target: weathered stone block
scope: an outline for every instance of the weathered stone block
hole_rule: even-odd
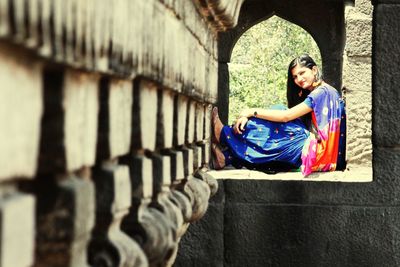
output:
[[[35,201],[32,196],[24,194],[15,193],[1,199],[0,202],[1,245],[0,243],[1,257],[0,262],[2,267],[21,267],[32,266],[34,259],[33,253],[35,248],[34,246],[35,228]]]
[[[126,154],[129,150],[131,145],[132,111],[133,98],[132,81],[115,79],[111,80],[107,77],[103,77],[100,81],[100,104],[97,151],[97,155],[99,159],[105,159],[114,158]]]
[[[347,154],[348,164],[354,164],[366,167],[368,166],[372,167],[372,139],[371,141],[372,133],[372,113],[371,109],[372,103],[372,97],[370,92],[356,91],[351,91],[351,93],[346,94],[347,132]]]
[[[195,126],[196,124],[195,138],[194,138],[196,142],[202,141],[204,138],[204,128],[205,120],[204,122],[205,114],[205,105],[200,103],[197,103],[196,106],[195,117],[196,115]]]
[[[173,167],[175,164],[175,173],[170,177],[174,180],[180,180],[185,178],[184,161],[183,151],[176,151],[176,157],[171,159],[172,161]]]
[[[373,64],[374,66],[374,81],[373,104],[374,108],[373,127],[374,145],[391,146],[399,144],[400,136],[400,124],[392,122],[400,118],[400,109],[396,108],[400,100],[400,96],[398,88],[400,88],[400,72],[398,66],[400,63],[400,54],[395,52],[398,48],[397,44],[400,43],[400,36],[397,31],[400,27],[400,23],[398,16],[400,9],[400,5],[379,5],[375,7],[375,24]]]
[[[133,108],[134,112],[133,117],[132,133],[134,142],[132,142],[132,149],[147,149],[152,151],[156,148],[157,120],[157,89],[156,85],[148,81],[140,79],[135,81],[134,88],[134,104]]]
[[[196,104],[194,101],[190,101],[188,105],[187,123],[186,130],[186,143],[189,144],[193,143],[194,139],[195,132],[195,128]]]
[[[211,59],[209,63],[209,68],[210,68],[208,76],[208,83],[206,84],[208,91],[206,101],[212,103],[217,103],[219,94],[218,95],[219,77],[218,66],[220,65],[216,60],[212,59]]]
[[[99,103],[98,98],[98,85],[99,77],[96,75],[83,73],[71,70],[67,70],[64,77],[63,92],[63,104],[65,125],[64,123],[65,138],[64,142],[66,149],[66,170],[75,170],[83,166],[89,166],[93,165],[95,161],[97,137]]]
[[[208,165],[210,161],[210,152],[211,148],[210,145],[210,141],[206,141],[203,146],[202,153],[202,165],[206,167],[208,167]]]
[[[373,13],[373,7],[370,0],[355,0],[355,8],[357,11],[370,17],[372,17]]]
[[[175,119],[174,120],[174,138],[173,136],[174,144],[175,146],[179,146],[184,144],[185,140],[185,135],[187,119],[188,103],[189,99],[185,96],[183,95],[179,95],[179,96],[175,98],[175,102],[174,104],[175,108],[174,115]]]
[[[361,58],[359,57],[347,57],[344,61],[343,72],[343,86],[346,87],[346,97],[353,98],[353,94],[359,91],[364,92],[372,92],[372,62],[370,57]]]
[[[118,165],[113,162],[103,162],[101,167],[94,168],[93,177],[96,187],[96,212],[100,214],[104,213],[109,214],[116,214],[122,211],[126,211],[126,214],[131,205],[131,188],[129,167],[124,165]]]
[[[164,189],[169,187],[171,184],[171,157],[166,155],[160,155],[154,154],[156,155],[152,155],[153,167],[153,195],[155,195],[160,192],[165,191]]]
[[[202,166],[202,162],[203,146],[192,146],[193,154],[193,165],[194,171],[198,170]]]
[[[184,173],[185,177],[191,176],[193,173],[193,163],[194,159],[193,150],[189,148],[185,147],[183,147],[180,151],[182,152],[183,156],[183,161]]]
[[[346,50],[347,56],[372,56],[372,18],[368,17],[369,16],[364,16],[350,12],[347,17],[346,24]]]
[[[174,115],[174,99],[175,95],[172,91],[165,89],[159,91],[159,99],[161,98],[158,108],[159,109],[158,114],[157,138],[157,148],[171,148],[173,143]]]
[[[144,156],[140,155],[131,155],[125,157],[121,159],[121,163],[129,166],[130,173],[131,185],[132,197],[139,200],[142,199],[151,199],[153,192],[153,171],[152,160]]]
[[[110,86],[109,104],[109,108],[110,132],[109,139],[110,137],[110,156],[113,158],[127,153],[129,150],[131,142],[132,114],[133,92],[132,90],[133,86],[132,81],[128,80],[112,80]]]
[[[13,176],[20,176],[29,177],[34,175],[36,171],[40,137],[40,122],[43,110],[43,100],[42,81],[41,77],[42,69],[40,65],[32,56],[25,52],[0,42],[0,81],[2,85],[0,92],[0,123],[1,127],[0,136],[0,179],[9,178]]]
[[[205,116],[204,123],[205,121],[204,128],[204,140],[210,140],[211,134],[211,115],[212,105],[206,105],[204,109],[205,109]]]

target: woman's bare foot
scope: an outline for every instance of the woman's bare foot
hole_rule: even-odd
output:
[[[223,153],[219,147],[216,143],[212,143],[211,147],[212,147],[213,156],[212,158],[213,162],[213,166],[215,170],[220,170],[224,168],[225,166],[225,157]]]
[[[223,126],[224,126],[219,117],[218,112],[218,108],[216,107],[215,106],[212,110],[212,131],[213,129],[212,136],[212,142],[215,143],[219,143],[220,141],[220,136]]]

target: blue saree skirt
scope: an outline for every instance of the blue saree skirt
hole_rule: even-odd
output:
[[[268,121],[257,118],[250,118],[246,125],[243,134],[235,134],[233,130],[233,126],[224,126],[221,132],[221,142],[225,147],[224,153],[226,165],[230,164],[238,168],[243,166],[252,169],[263,169],[264,167],[273,168],[274,166],[278,168],[283,167],[286,169],[300,168],[301,164],[301,155],[303,146],[309,134],[309,132],[303,122],[299,119],[294,120],[286,123]]]

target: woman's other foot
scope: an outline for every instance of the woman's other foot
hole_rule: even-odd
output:
[[[218,108],[216,107],[215,106],[212,110],[212,143],[219,143],[220,141],[220,136],[223,126],[224,126],[219,117],[218,112]]]
[[[211,147],[212,149],[213,155],[212,160],[213,166],[215,170],[220,170],[224,168],[225,166],[225,157],[219,146],[215,143],[212,143]]]

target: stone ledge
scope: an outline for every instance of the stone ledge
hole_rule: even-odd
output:
[[[235,169],[217,170],[211,170],[207,173],[216,179],[234,179],[238,180],[243,179],[266,180],[291,180],[311,182],[317,181],[332,182],[373,182],[373,175],[372,168],[368,167],[355,167],[350,170],[330,172],[316,172],[311,174],[306,178],[302,176],[300,172],[285,172],[274,174],[269,174],[259,171],[250,170],[246,169]]]

